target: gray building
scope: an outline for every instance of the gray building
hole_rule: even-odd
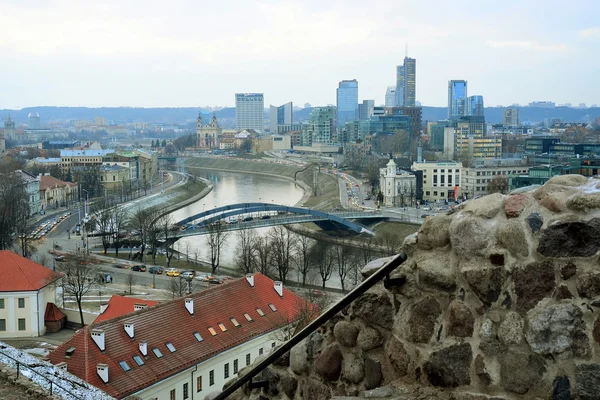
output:
[[[396,99],[394,106],[415,107],[416,105],[416,59],[405,57],[403,65],[397,66],[396,73],[396,91],[395,95]]]
[[[368,119],[373,116],[374,112],[374,100],[363,100],[363,102],[362,103],[358,105],[358,119],[360,120],[364,120]]]
[[[358,117],[358,81],[354,79],[352,80],[344,80],[340,82],[336,91],[337,109],[337,127],[343,127],[346,122],[356,120]]]
[[[476,95],[467,97],[466,111],[466,115],[469,116],[484,117],[484,103],[483,96],[479,95]]]
[[[396,86],[388,86],[386,90],[385,99],[385,107],[392,107],[396,105]]]
[[[519,124],[519,109],[515,107],[508,107],[510,108],[505,108],[503,111],[503,116],[502,125],[506,127],[517,127]]]
[[[261,93],[236,93],[236,129],[240,130],[247,129],[253,129],[260,132],[264,131],[264,95]]]
[[[280,106],[270,106],[270,129],[271,133],[279,133],[279,125],[288,125],[288,126],[293,124],[293,104],[291,101]]]

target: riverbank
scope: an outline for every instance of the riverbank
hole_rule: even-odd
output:
[[[316,194],[313,189],[313,167],[301,172],[298,172],[302,167],[274,162],[220,158],[198,157],[189,159],[186,164],[187,168],[203,170],[216,170],[226,172],[230,172],[250,174],[256,174],[281,178],[294,182],[301,186],[305,193],[303,197],[296,205],[308,207],[321,210],[332,210],[341,207],[339,196],[339,185],[336,178],[324,173],[319,173]],[[294,181],[295,174],[298,178]]]

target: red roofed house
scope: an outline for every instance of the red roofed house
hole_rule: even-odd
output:
[[[56,272],[8,250],[0,250],[0,267],[2,271],[2,279],[0,279],[0,338],[29,337],[42,336],[46,330],[44,319],[48,303],[53,303],[56,299],[56,286],[51,284],[61,278],[62,274]]]
[[[201,399],[210,394],[220,392],[225,383],[236,376],[239,370],[253,362],[258,356],[268,353],[278,342],[280,331],[296,319],[303,305],[310,305],[291,291],[261,274],[249,275],[243,278],[178,299],[85,327],[49,355],[50,362],[66,367],[67,371],[83,379],[114,397],[119,398],[135,395],[143,399]]]
[[[53,177],[48,174],[40,175],[40,189],[39,187],[40,195],[41,207],[44,211],[50,207],[62,207],[73,201],[77,198],[77,184],[72,182],[65,182]]]
[[[107,304],[102,304],[100,307],[100,315],[95,319],[94,324],[110,319],[134,312],[148,307],[152,307],[158,304],[158,301],[145,300],[134,298],[117,295],[113,295]]]

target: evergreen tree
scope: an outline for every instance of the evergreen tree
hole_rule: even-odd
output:
[[[163,139],[162,143],[162,147],[165,148],[167,144],[167,143],[165,139]]]
[[[68,169],[67,173],[66,174],[65,181],[68,182],[73,182],[73,178],[72,174],[71,169]]]

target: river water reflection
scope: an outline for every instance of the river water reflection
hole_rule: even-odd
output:
[[[172,213],[174,221],[179,221],[190,216],[213,208],[231,204],[249,202],[260,202],[280,204],[291,206],[296,204],[302,197],[304,193],[301,187],[295,183],[282,178],[260,175],[205,170],[200,173],[201,177],[210,180],[214,186],[213,190],[206,196],[197,202]],[[191,256],[199,249],[199,259],[206,262],[210,262],[210,256],[205,237],[200,235],[181,239],[177,242],[176,247],[181,253],[189,250]],[[237,242],[235,231],[229,233],[227,241],[221,257],[221,266],[232,266]],[[270,228],[260,228],[256,230],[260,234],[265,234]]]

